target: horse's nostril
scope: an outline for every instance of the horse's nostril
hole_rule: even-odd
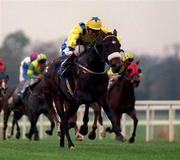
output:
[[[114,73],[118,73],[120,70],[120,65],[114,65],[116,66],[112,67],[112,72]]]

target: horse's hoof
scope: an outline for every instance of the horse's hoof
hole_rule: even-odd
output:
[[[19,139],[20,137],[20,133],[17,132],[16,135],[16,139]]]
[[[73,150],[75,149],[75,146],[72,146],[68,149]]]
[[[29,133],[27,133],[25,134],[26,138],[28,138],[29,140],[33,139],[31,138]]]
[[[88,136],[88,137],[90,140],[94,140],[96,137],[96,133],[94,132],[90,132]]]
[[[74,144],[72,144],[67,147],[71,150],[75,149],[75,148]]]
[[[60,139],[60,147],[63,148],[64,148],[65,144],[63,140]]]
[[[50,136],[52,135],[52,132],[50,130],[46,130],[45,133]]]
[[[135,139],[136,138],[131,137],[129,140],[129,143],[134,143]]]
[[[35,141],[39,141],[40,140],[39,135],[35,135],[34,138]]]
[[[116,140],[123,142],[127,141],[126,140],[126,139],[120,132],[120,135],[116,136]]]
[[[80,134],[84,135],[83,136],[87,135],[88,131],[88,126],[84,125],[81,125],[80,130],[79,129]]]
[[[108,126],[105,130],[106,132],[111,133],[112,133],[112,129],[109,127]]]
[[[7,137],[7,139],[10,139],[11,137],[12,136],[8,134]],[[6,137],[3,139],[6,140]]]
[[[59,130],[57,133],[58,138],[59,136],[60,138],[61,133]]]

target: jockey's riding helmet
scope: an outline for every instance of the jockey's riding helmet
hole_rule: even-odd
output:
[[[124,62],[130,59],[133,59],[134,58],[132,54],[130,53],[125,53],[122,57],[122,61]]]
[[[95,30],[100,30],[102,26],[102,24],[101,20],[97,17],[93,17],[87,21],[86,24],[88,28]]]
[[[37,61],[40,63],[45,63],[47,60],[47,58],[45,54],[44,53],[40,53],[37,58]]]
[[[31,60],[32,61],[36,59],[38,55],[38,53],[34,51],[33,51],[30,56]]]

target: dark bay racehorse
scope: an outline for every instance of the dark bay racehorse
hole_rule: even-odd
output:
[[[109,64],[110,60],[116,57],[116,58],[120,59],[120,48],[121,46],[115,34],[104,34],[102,33],[91,47],[87,50],[85,54],[83,54],[79,57],[77,62],[71,69],[68,73],[68,78],[66,79],[62,77],[58,79],[59,77],[55,71],[57,63],[59,62],[55,62],[50,65],[47,71],[47,75],[45,77],[45,81],[50,91],[46,96],[46,98],[49,102],[49,104],[54,100],[56,108],[58,113],[61,118],[61,130],[60,147],[64,147],[64,132],[66,136],[68,141],[68,147],[73,149],[74,145],[69,135],[68,124],[68,120],[78,109],[81,104],[86,104],[84,117],[83,119],[84,125],[81,126],[80,130],[83,135],[87,134],[87,130],[88,128],[87,124],[89,119],[88,116],[89,108],[90,104],[97,102],[104,110],[110,120],[112,124],[113,130],[116,134],[119,140],[122,140],[123,136],[121,135],[119,127],[116,125],[113,112],[110,109],[107,94],[108,77],[106,69],[106,64]],[[64,101],[68,101],[69,105],[69,109],[64,113],[63,105]],[[52,103],[50,106],[53,107]]]
[[[129,140],[130,143],[133,143],[135,140],[137,124],[138,124],[138,120],[136,115],[135,104],[135,96],[134,87],[138,87],[140,80],[139,80],[141,72],[141,71],[138,66],[138,62],[131,62],[131,63],[127,68],[127,69],[123,75],[119,76],[117,80],[112,86],[109,90],[109,94],[108,96],[110,104],[110,105],[116,116],[116,123],[119,127],[121,124],[121,118],[123,113],[127,113],[133,120],[134,124],[132,135]],[[109,128],[105,129],[110,132],[111,132],[111,129]]]
[[[20,128],[18,124],[18,120],[24,115],[28,115],[27,116],[30,121],[30,129],[29,133],[26,133],[26,137],[30,139],[31,139],[33,134],[34,134],[35,137],[34,138],[35,140],[39,140],[39,136],[37,127],[36,126],[37,121],[40,115],[40,114],[44,114],[50,121],[51,125],[51,129],[46,131],[46,132],[48,135],[52,135],[53,130],[55,126],[55,124],[48,111],[48,109],[46,101],[42,91],[43,89],[41,85],[43,84],[40,82],[29,88],[28,87],[27,93],[23,100],[17,95],[17,92],[22,89],[23,84],[24,86],[25,81],[21,82],[19,84],[11,96],[12,96],[13,101],[11,105],[12,105],[11,111],[12,110],[14,111],[13,122],[11,133],[11,137],[13,134],[14,126],[16,123],[17,129],[16,138],[19,138],[20,136]],[[10,112],[9,114],[5,116],[4,129],[4,138],[5,136],[6,129],[7,127],[7,123],[9,116]]]

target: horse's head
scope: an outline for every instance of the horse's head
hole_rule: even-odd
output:
[[[113,33],[108,33],[106,34],[102,33],[97,40],[96,45],[97,51],[102,60],[107,63],[112,67],[112,71],[114,72],[118,72],[120,68],[121,64],[121,56],[120,52],[122,51],[121,49],[121,45],[118,39],[117,38],[117,33],[115,29]]]
[[[130,63],[127,67],[127,69],[126,78],[131,81],[134,85],[135,87],[139,87],[138,86],[140,82],[140,77],[142,73],[141,74],[141,70],[138,65],[140,63],[138,62],[134,62],[134,61]]]

